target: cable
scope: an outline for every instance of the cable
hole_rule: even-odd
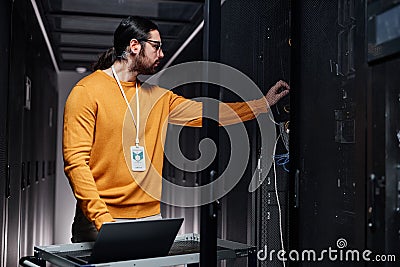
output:
[[[279,199],[278,191],[277,186],[277,180],[276,165],[275,156],[273,157],[274,175],[274,181],[275,193],[278,207],[279,223],[280,234],[281,248],[284,252],[285,251],[283,239],[283,235],[282,218],[282,214],[281,207]],[[275,155],[277,143],[278,143],[280,136],[281,138],[281,133],[277,138],[275,143],[274,148],[273,154]],[[286,266],[285,261],[282,261],[284,267]]]
[[[274,157],[276,161],[277,165],[282,166],[285,171],[288,172],[289,172],[289,170],[286,166],[289,162],[289,151],[288,153],[277,155],[274,156]]]
[[[268,113],[268,115],[271,121],[276,125],[281,125],[275,121],[273,117],[273,115],[271,109]]]

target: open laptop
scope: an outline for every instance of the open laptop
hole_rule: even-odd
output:
[[[70,255],[67,257],[81,264],[90,264],[112,262],[147,258],[167,256],[170,249],[183,222],[184,218],[177,218],[175,219],[165,219],[141,221],[126,221],[120,222],[104,223],[101,228],[90,254],[82,255]]]

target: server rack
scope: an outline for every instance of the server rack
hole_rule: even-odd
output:
[[[291,225],[291,231],[299,234],[293,240],[294,247],[300,250],[309,248],[319,251],[330,246],[336,248],[337,240],[346,240],[348,248],[365,249],[365,197],[366,175],[365,165],[366,91],[365,28],[365,1],[338,1],[300,2],[292,0],[292,27],[293,37],[292,84],[293,130],[291,150],[295,151],[291,179],[291,189],[294,193],[291,202],[294,218]],[[355,266],[366,263],[348,262],[333,262],[326,259],[323,263],[295,262],[297,266],[306,266],[314,264]]]
[[[264,95],[275,82],[281,79],[290,83],[290,1],[257,1],[245,2],[238,0],[225,1],[222,7],[221,42],[221,62],[237,69],[245,74],[255,82]],[[254,245],[259,252],[266,246],[270,249],[280,250],[282,248],[281,233],[282,229],[283,246],[288,246],[288,232],[286,226],[289,217],[288,208],[288,174],[281,165],[276,167],[277,189],[282,213],[279,215],[275,189],[275,174],[272,167],[269,173],[266,169],[266,161],[271,160],[264,154],[266,147],[262,148],[261,143],[267,141],[261,138],[256,120],[243,123],[245,124],[250,146],[250,157],[243,177],[231,192],[222,199],[221,221],[222,220],[221,234],[223,238]],[[280,124],[289,123],[289,109],[286,113],[280,108],[284,106],[289,107],[288,98],[281,100],[281,105],[277,111],[278,104],[273,110],[274,120],[278,122],[276,136],[280,136]],[[222,101],[227,102],[244,101],[228,90],[222,90]],[[265,177],[264,181],[255,192],[249,192],[249,185],[254,177]],[[275,261],[258,261],[258,266],[282,266],[282,262]],[[288,153],[281,139],[278,139],[276,154],[284,154]],[[226,133],[220,133],[221,147],[229,147],[229,142]],[[221,153],[221,166],[225,166],[230,157],[229,153]],[[227,262],[226,266],[246,266],[240,259],[235,262]],[[242,94],[249,100],[257,97],[248,90]],[[281,218],[283,227],[280,230],[279,222]]]
[[[19,258],[20,234],[20,200],[22,188],[22,184],[25,184],[25,173],[22,177],[22,168],[26,166],[22,162],[22,122],[23,124],[22,112],[25,96],[25,62],[24,58],[26,54],[27,36],[27,26],[26,20],[28,7],[26,2],[20,1],[13,2],[11,32],[12,37],[11,39],[9,83],[8,110],[8,146],[9,148],[8,153],[10,184],[10,194],[6,208],[7,216],[6,226],[7,228],[7,244],[5,266],[16,266]],[[15,25],[21,25],[18,32]]]
[[[230,0],[224,2],[221,7],[221,62],[237,69],[252,79],[264,93],[279,79],[290,81],[290,1],[252,1],[251,4],[240,0]],[[245,125],[250,145],[250,158],[243,176],[237,185],[224,197],[220,201],[221,209],[218,213],[218,237],[256,246],[260,250],[266,243],[273,248],[280,248],[279,218],[274,186],[274,172],[269,173],[265,181],[256,192],[250,193],[248,188],[253,175],[258,175],[257,165],[261,154],[261,150],[257,122],[249,120]],[[166,160],[163,172],[164,176],[175,183],[185,186],[193,186],[199,183],[199,178],[196,173],[184,172],[173,166]],[[199,129],[184,128],[180,133],[182,152],[189,158],[199,158],[198,151],[193,150],[193,143],[197,144],[200,139]],[[287,204],[288,190],[288,174],[280,165],[277,169],[278,188],[281,204],[283,224],[288,220]],[[227,149],[230,145],[229,138],[224,130],[220,129],[219,137],[220,165],[221,173],[225,170],[230,154]],[[197,213],[196,209],[181,209],[162,206],[169,216],[178,214],[185,217],[185,229],[196,229],[196,224],[192,226],[189,222],[192,218],[196,220]],[[195,51],[200,48],[197,44],[203,41],[201,31],[190,48],[186,48],[175,63],[183,62],[187,58],[200,60],[201,56],[197,55]],[[231,102],[256,99],[257,95],[252,92],[244,92],[246,99],[242,99],[225,88],[221,88],[220,100],[226,102]],[[173,91],[189,98],[201,95],[198,84],[192,84]],[[171,142],[170,137],[176,135],[175,126],[169,126],[166,148],[174,150],[177,144]],[[245,260],[238,259],[234,261],[227,261],[220,266],[246,266]],[[289,121],[288,113],[279,115],[274,109],[275,118],[279,123]],[[286,153],[286,149],[279,139],[277,154]],[[284,225],[283,235],[287,245],[287,230]],[[285,99],[285,105],[288,106],[288,99]],[[280,133],[278,125],[276,134]],[[262,175],[267,176],[264,169]],[[280,266],[280,262],[273,263]]]
[[[291,178],[294,182],[290,189],[297,194],[291,200],[292,214],[296,215],[290,230],[300,233],[291,240],[297,249],[313,248],[319,251],[329,246],[337,248],[337,240],[347,241],[345,248],[362,250],[369,249],[375,254],[397,255],[398,247],[398,169],[399,155],[397,134],[398,130],[398,74],[398,54],[393,51],[391,46],[386,50],[385,44],[371,44],[371,30],[376,29],[371,23],[376,16],[396,6],[395,1],[337,1],[302,2],[293,1],[292,23],[293,41],[292,82],[293,90],[292,105],[293,109],[292,118],[294,131],[292,148],[300,153],[294,157],[295,170]],[[323,262],[324,266],[395,266],[394,262],[368,262],[362,261]],[[308,266],[318,263],[296,262],[297,266]]]
[[[10,5],[6,17],[12,18],[8,24],[8,29],[11,34],[8,71],[1,74],[7,76],[8,85],[1,101],[8,103],[0,108],[7,108],[6,116],[7,124],[5,129],[1,124],[1,132],[5,131],[7,138],[3,139],[7,148],[6,155],[8,170],[6,189],[6,197],[4,201],[3,216],[4,242],[2,253],[4,266],[17,266],[19,258],[23,255],[33,254],[33,245],[52,243],[52,239],[54,186],[56,137],[55,121],[57,108],[56,75],[33,9],[29,1],[16,0],[3,5]],[[2,42],[7,40],[2,38]]]
[[[400,162],[398,133],[399,131],[399,119],[398,98],[399,94],[398,85],[399,80],[397,74],[399,60],[391,58],[383,63],[377,64],[371,66],[371,77],[369,85],[369,100],[372,107],[368,115],[369,126],[368,131],[369,146],[367,148],[368,161],[367,168],[368,172],[367,197],[367,201],[366,205],[367,211],[366,240],[367,246],[373,251],[380,254],[386,254],[395,255],[397,260],[399,259],[399,212],[398,207],[399,191],[399,162]],[[396,264],[392,262],[386,262],[379,266],[395,266]],[[367,266],[374,266],[372,263]]]
[[[0,69],[0,184],[0,205],[1,209],[0,216],[0,221],[1,225],[0,230],[0,252],[1,254],[0,265],[4,266],[5,254],[5,230],[6,232],[5,222],[7,218],[5,213],[7,200],[9,193],[9,184],[10,182],[8,174],[7,145],[7,105],[9,81],[8,76],[9,71],[10,41],[11,10],[11,3],[8,1],[4,1],[0,4],[1,20],[0,26],[3,37],[0,41],[0,58],[2,58]]]

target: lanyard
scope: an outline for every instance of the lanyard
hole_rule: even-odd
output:
[[[139,146],[139,128],[140,116],[139,101],[139,97],[137,83],[137,79],[135,83],[136,88],[136,92],[137,112],[137,121],[135,120],[133,112],[130,105],[128,101],[125,93],[123,89],[118,76],[114,68],[114,66],[111,67],[111,69],[115,79],[120,89],[122,95],[127,105],[132,117],[134,124],[136,128],[136,142],[135,140],[136,146]]]

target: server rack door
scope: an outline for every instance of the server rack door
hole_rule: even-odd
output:
[[[21,256],[32,255],[34,245],[52,244],[53,213],[56,137],[55,116],[51,113],[57,110],[56,73],[52,67],[51,60],[32,7],[29,1],[15,0],[12,4],[11,25],[11,43],[9,71],[1,73],[7,74],[9,81],[8,96],[4,99],[8,102],[7,119],[8,127],[7,154],[9,165],[10,188],[9,196],[5,201],[3,212],[4,218],[4,251],[2,251],[4,266],[18,266],[18,261]],[[46,176],[52,179],[45,180]]]
[[[288,96],[272,107],[273,119],[276,125],[276,132],[277,140],[273,140],[276,144],[275,154],[273,156],[274,162],[267,176],[259,189],[257,199],[259,216],[257,236],[257,243],[258,251],[264,251],[263,255],[266,259],[260,261],[260,266],[282,266],[282,262],[275,257],[270,257],[266,254],[271,251],[288,250],[290,244],[288,226],[290,222],[289,217],[290,215],[288,206],[289,186],[289,143],[289,133],[288,135],[290,121],[289,116],[290,111],[289,96]],[[279,80],[284,80],[290,84],[290,66],[291,62],[290,45],[290,11],[291,13],[290,1],[260,1],[260,19],[257,24],[258,30],[260,37],[258,56],[261,64],[258,70],[258,80],[261,85],[263,90],[267,91],[269,87]],[[270,160],[268,156],[264,153],[267,147],[263,145],[260,152],[261,175],[265,174],[266,161]],[[260,138],[272,138],[267,135]],[[265,143],[266,139],[261,141]]]
[[[50,58],[47,56],[41,59],[42,64],[40,76],[42,80],[46,80],[45,92],[43,92],[44,96],[41,104],[43,108],[41,115],[41,120],[40,139],[42,140],[41,151],[41,158],[46,161],[46,172],[43,179],[39,179],[38,188],[39,195],[37,200],[39,208],[37,211],[37,240],[36,244],[48,244],[53,242],[54,199],[55,187],[55,173],[56,141],[57,135],[55,118],[57,118],[57,112],[58,96],[55,83],[56,79],[54,71],[51,67]]]
[[[385,249],[385,194],[386,196],[385,187],[385,117],[385,91],[386,85],[385,78],[385,64],[372,67],[370,71],[369,96],[368,99],[368,130],[367,161],[368,180],[367,189],[367,221],[368,225],[367,232],[367,247],[376,253],[383,253]],[[368,266],[374,266],[373,264]]]
[[[19,258],[20,220],[20,200],[22,188],[26,186],[26,181],[25,172],[22,176],[22,138],[23,106],[27,103],[25,95],[26,84],[25,73],[25,55],[27,41],[26,28],[26,23],[27,1],[13,1],[11,32],[12,37],[11,40],[9,76],[8,112],[7,116],[8,126],[8,157],[10,169],[10,195],[7,200],[6,213],[7,219],[6,223],[7,227],[6,232],[5,266],[17,266]]]
[[[387,255],[388,262],[381,262],[379,266],[397,266],[393,261],[393,256],[398,260],[400,256],[398,252],[399,248],[400,202],[399,203],[400,159],[400,116],[399,103],[400,91],[398,87],[400,80],[397,74],[399,70],[398,64],[400,60],[393,57],[385,61],[371,66],[370,70],[371,76],[369,87],[369,114],[368,119],[369,123],[368,134],[368,163],[367,167],[369,175],[368,187],[367,216],[368,221],[367,236],[367,246],[374,254]],[[377,263],[371,263],[367,266],[377,266]]]
[[[21,255],[33,255],[33,246],[37,243],[36,236],[41,233],[38,230],[39,226],[39,212],[41,208],[39,201],[39,193],[40,184],[36,182],[36,164],[37,158],[43,148],[42,131],[42,125],[46,119],[41,112],[45,99],[46,83],[41,78],[40,74],[43,70],[44,59],[42,57],[48,53],[41,47],[44,43],[42,40],[42,35],[37,25],[37,20],[31,7],[29,4],[27,16],[27,28],[28,42],[27,53],[25,58],[26,66],[26,76],[31,80],[31,99],[30,108],[24,108],[23,135],[23,162],[25,163],[26,181],[27,185],[22,193],[21,202],[21,242],[20,247]]]
[[[257,60],[256,54],[258,49],[258,39],[256,23],[258,17],[256,7],[241,0],[225,1],[221,11],[221,62],[235,68],[251,78],[253,81],[257,82],[257,64],[261,64]],[[248,191],[248,186],[250,182],[256,163],[255,155],[257,150],[257,127],[254,121],[245,122],[245,129],[247,133],[247,140],[242,140],[250,143],[250,158],[244,158],[246,161],[245,170],[238,184],[225,196],[221,199],[221,234],[222,238],[256,245],[255,228],[255,208],[253,204],[252,198],[255,194],[250,195]],[[220,166],[221,172],[225,171],[229,178],[236,174],[231,171],[226,170],[231,157],[231,146],[237,146],[225,130],[220,130]],[[241,92],[248,99],[242,99],[226,88],[221,88],[221,101],[226,102],[237,102],[251,99],[251,92]],[[246,263],[242,258],[234,261],[227,261],[225,266],[246,266]],[[238,131],[240,126],[231,125],[226,127],[228,131]],[[259,1],[253,1],[256,6]]]
[[[37,207],[34,200],[35,196],[35,185],[32,177],[34,165],[34,147],[37,131],[36,127],[37,123],[37,108],[38,104],[36,98],[36,94],[37,86],[35,86],[35,82],[36,78],[33,69],[36,64],[35,59],[34,39],[36,38],[33,28],[34,22],[32,19],[33,13],[30,8],[30,4],[27,5],[26,22],[26,53],[24,59],[26,84],[30,89],[25,91],[29,100],[24,105],[22,119],[22,170],[24,183],[22,187],[20,203],[20,239],[19,244],[21,256],[26,255],[32,255],[33,251],[29,249],[32,245],[32,235],[35,231],[35,216]]]
[[[30,109],[24,109],[24,118],[23,155],[26,167],[26,186],[21,199],[21,242],[20,247],[21,255],[32,255],[34,245],[44,245],[52,243],[53,216],[54,212],[53,202],[54,196],[54,187],[56,136],[54,117],[52,113],[57,107],[56,76],[45,42],[32,8],[29,4],[27,20],[28,24],[28,52],[25,58],[26,66],[26,76],[30,77],[31,83],[31,105]],[[39,179],[40,171],[39,162],[44,160],[47,162],[46,179]]]
[[[293,38],[294,48],[292,89],[294,94],[295,131],[293,136],[295,140],[293,147],[295,151],[294,164],[297,171],[293,171],[293,179],[298,187],[296,202],[297,219],[291,232],[298,232],[297,244],[299,250],[312,249],[319,252],[328,247],[336,248],[344,244],[351,248],[365,249],[365,208],[365,152],[365,84],[361,81],[367,79],[365,72],[364,35],[365,1],[325,1],[293,1]],[[352,266],[366,263],[331,261],[325,256],[323,262],[318,263],[324,266],[335,266],[339,265]],[[300,266],[313,265],[310,261],[295,262]]]
[[[2,1],[0,4],[0,31],[2,34],[2,38],[0,38],[0,58],[2,58],[0,66],[0,184],[0,229],[0,252],[1,254],[0,265],[4,267],[5,249],[4,251],[5,241],[4,243],[6,226],[5,220],[7,218],[5,213],[6,209],[6,199],[8,198],[9,178],[8,174],[7,143],[7,104],[9,85],[8,72],[9,74],[9,62],[10,40],[11,16],[11,1]]]
[[[289,1],[251,1],[234,0],[226,1],[222,7],[222,34],[221,61],[237,69],[245,74],[256,83],[264,95],[275,82],[282,79],[290,83],[290,67],[289,16],[290,12]],[[288,174],[281,165],[276,168],[278,197],[279,197],[282,214],[280,214],[275,192],[274,179],[275,175],[274,170],[268,173],[266,161],[271,160],[265,154],[267,140],[261,140],[257,122],[253,120],[245,123],[250,149],[250,156],[244,173],[236,187],[222,199],[222,236],[227,239],[243,242],[257,246],[259,250],[266,246],[270,249],[278,250],[282,249],[281,238],[281,229],[285,247],[287,243],[287,202],[288,190],[287,181]],[[222,90],[222,98],[223,102],[231,102],[255,99],[258,96],[249,90],[240,93],[247,99],[242,99],[228,90]],[[268,176],[255,192],[249,192],[249,185],[254,176],[259,178]],[[221,149],[232,146],[226,133],[221,133],[220,145]],[[284,154],[288,153],[281,139],[279,139],[276,154]],[[221,152],[221,166],[225,166],[231,157],[229,153]],[[260,262],[260,266],[282,266],[276,259],[272,262],[268,260]],[[245,262],[236,260],[235,262],[227,262],[227,266],[245,266]],[[278,123],[286,123],[288,118],[278,118],[278,114],[274,113],[275,118]],[[280,127],[277,126],[277,137],[280,133]],[[282,218],[282,230],[278,224]],[[236,126],[228,126],[234,131]],[[274,138],[271,136],[263,136],[262,138]],[[264,150],[261,149],[261,142],[264,146]],[[270,140],[272,144],[276,140]]]
[[[398,262],[400,258],[400,244],[399,240],[400,236],[400,90],[399,86],[400,82],[400,78],[398,74],[400,71],[399,62],[400,64],[400,59],[398,58],[387,63],[386,72],[386,99],[385,112],[386,124],[385,128],[386,132],[385,136],[386,158],[385,166],[386,178],[386,195],[385,218],[386,225],[385,230],[385,246],[386,244],[385,254],[394,255]],[[395,262],[389,261],[388,262],[387,266],[395,266]]]

